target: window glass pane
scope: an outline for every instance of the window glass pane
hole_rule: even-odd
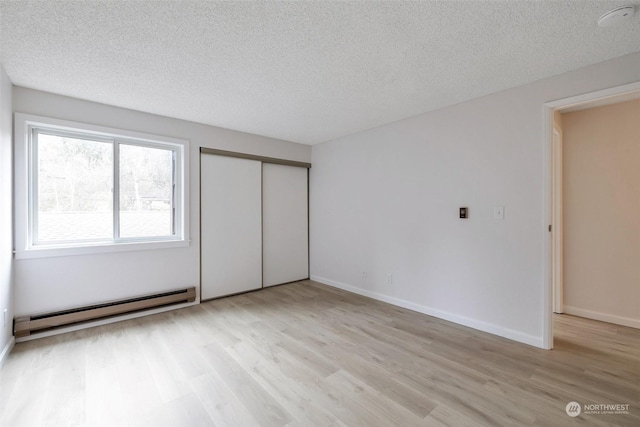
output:
[[[120,237],[124,238],[135,237],[145,237],[168,236],[172,235],[173,154],[171,150],[120,144]]]
[[[45,242],[111,239],[113,234],[112,196],[113,168],[113,152],[111,143],[57,136],[38,133],[37,156],[37,242]]]

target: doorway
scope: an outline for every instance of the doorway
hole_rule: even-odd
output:
[[[640,98],[640,82],[630,84],[556,101],[545,104],[544,126],[546,138],[544,147],[545,157],[544,169],[545,179],[545,216],[548,226],[545,246],[544,269],[547,283],[544,290],[545,300],[543,342],[544,348],[553,349],[553,312],[563,313],[563,236],[562,209],[563,205],[562,182],[562,130],[555,125],[555,116],[559,113],[579,109],[593,108]]]

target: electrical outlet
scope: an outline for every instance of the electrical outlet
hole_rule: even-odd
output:
[[[393,282],[393,276],[392,274],[388,274],[387,277],[387,282],[388,284],[392,284]]]

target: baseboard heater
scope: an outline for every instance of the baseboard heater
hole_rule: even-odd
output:
[[[16,338],[26,337],[35,333],[83,322],[129,313],[195,301],[196,294],[195,287],[184,289],[112,302],[44,314],[31,316],[16,317],[14,324],[14,334]]]

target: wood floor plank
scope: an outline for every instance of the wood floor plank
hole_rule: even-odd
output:
[[[173,350],[172,341],[165,338],[163,330],[153,330],[151,334],[137,336],[138,346],[145,359],[162,400],[166,402],[172,401],[187,394],[191,393],[191,389],[188,383],[189,379],[181,376],[182,369],[176,360],[173,354]],[[169,326],[168,321],[165,325]]]
[[[223,349],[215,344],[209,344],[204,349],[209,364],[218,374],[252,415],[256,419],[260,420],[261,425],[277,427],[286,425],[292,418],[287,412],[273,397],[256,382],[254,378]]]
[[[5,426],[19,426],[44,425],[44,414],[46,406],[47,397],[50,393],[51,379],[54,370],[51,366],[43,369],[26,373],[19,378],[14,386],[11,394],[9,398],[0,402],[0,425]],[[3,371],[7,366],[3,366]]]
[[[392,372],[376,361],[363,357],[356,345],[341,339],[325,330],[316,329],[312,331],[313,335],[309,335],[309,329],[300,329],[293,326],[282,332],[291,336],[299,342],[312,346],[316,345],[318,335],[323,338],[321,349],[323,356],[340,366],[350,374],[364,382],[376,390],[384,394],[390,399],[418,415],[422,417],[426,416],[436,405],[423,394],[394,378]]]
[[[317,398],[319,391],[318,382],[322,380],[305,366],[298,363],[285,353],[279,355],[275,358],[266,357],[255,348],[242,342],[227,349],[234,359],[268,392],[283,406],[292,417],[303,425],[320,426],[327,426],[342,425],[341,421],[333,414],[333,408],[324,406]]]
[[[118,379],[117,365],[113,364],[109,364],[103,365],[99,363],[94,363],[90,357],[86,367],[86,383],[85,387],[86,409],[86,424],[93,426],[101,426],[124,425],[126,422],[124,410],[124,406],[126,397]]]
[[[426,424],[422,418],[394,401],[388,398],[382,393],[369,386],[344,370],[340,370],[327,378],[325,382],[332,385],[334,389],[339,390],[352,401],[374,415],[377,420],[385,420],[389,425],[406,426],[423,426]],[[372,425],[363,423],[360,425]]]
[[[399,425],[444,426],[548,426],[575,423],[598,426],[640,426],[640,330],[563,315],[554,316],[555,350],[545,351],[307,280],[203,303],[193,307],[17,344],[0,371],[0,426],[88,425],[170,426],[384,426]],[[564,409],[569,401],[585,404],[630,404],[629,414],[581,414],[575,419],[568,417]]]
[[[239,425],[249,427],[261,425],[251,414],[246,406],[237,398],[233,392],[216,373],[210,373],[192,380],[191,384],[207,412],[216,426],[237,426]]]
[[[430,425],[444,427],[475,427],[483,425],[489,426],[491,425],[478,422],[478,420],[473,420],[466,417],[458,411],[452,409],[444,405],[439,405],[424,419],[430,423]]]
[[[139,412],[131,417],[125,425],[145,427],[160,427],[191,426],[216,426],[199,399],[195,393],[189,393],[173,400],[162,404],[156,407],[144,408]]]

